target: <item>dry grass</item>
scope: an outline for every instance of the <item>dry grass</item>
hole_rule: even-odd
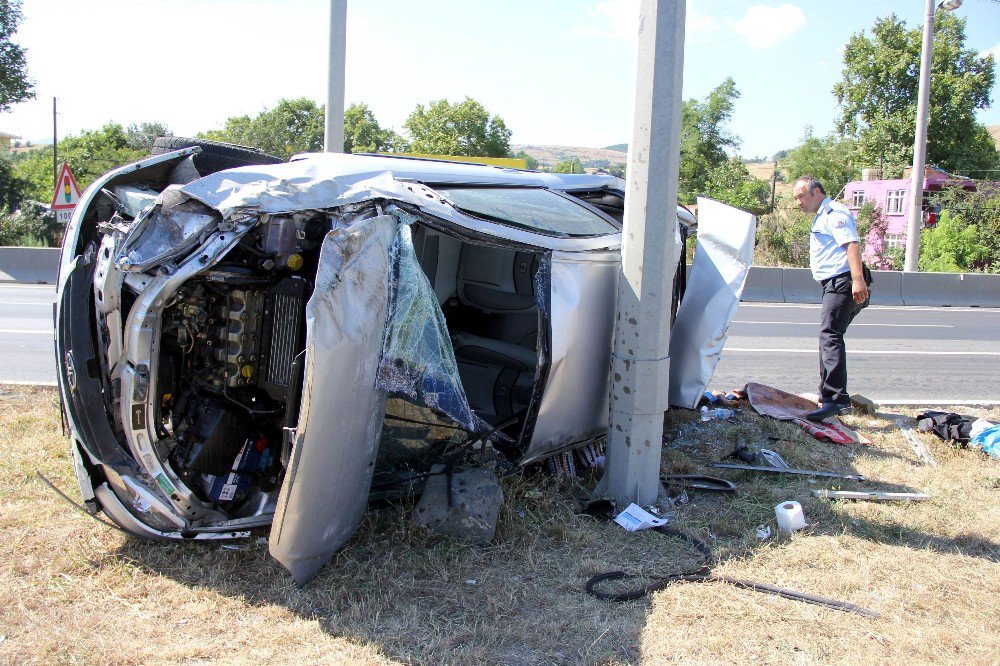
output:
[[[674,512],[674,524],[707,540],[717,554],[716,572],[850,601],[882,613],[876,620],[715,584],[676,584],[643,600],[619,605],[592,599],[581,590],[592,574],[611,569],[660,574],[692,566],[696,559],[680,542],[650,533],[627,534],[615,526],[574,515],[574,489],[540,479],[505,479],[506,502],[496,542],[488,546],[470,546],[409,526],[407,506],[391,505],[373,509],[355,537],[305,589],[297,589],[258,538],[236,550],[197,544],[165,544],[138,540],[104,528],[55,497],[33,477],[36,467],[73,495],[77,494],[52,390],[0,386],[0,661],[7,663],[182,663],[637,663],[830,662],[997,663],[1000,659],[1000,544],[1000,464],[975,451],[957,450],[922,435],[941,467],[921,467],[893,424],[895,414],[847,420],[874,439],[873,447],[821,445],[788,425],[742,412],[733,423],[694,423],[688,411],[669,414],[664,461],[673,472],[704,471],[697,463],[720,458],[741,441],[771,445],[792,465],[855,472],[935,495],[924,504],[830,504],[811,498],[809,489],[826,485],[801,478],[731,474],[741,487],[737,499],[697,495]],[[773,522],[773,505],[788,498],[802,501],[810,528],[793,536],[760,541],[753,535],[758,524]],[[1000,411],[966,410],[1000,421]]]

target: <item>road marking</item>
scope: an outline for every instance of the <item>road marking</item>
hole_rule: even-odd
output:
[[[869,305],[866,310],[883,310],[899,312],[981,312],[995,314],[1000,312],[998,308],[981,307],[929,306],[903,306]],[[822,307],[819,303],[810,304],[802,303],[773,303],[751,302],[740,302],[739,308],[763,308],[818,309]]]
[[[41,302],[12,302],[0,301],[0,305],[20,306],[31,305],[36,305],[50,307],[53,303],[53,301]]]
[[[1000,352],[966,351],[933,351],[911,350],[860,350],[848,349],[848,355],[866,354],[871,355],[945,355],[968,356],[1000,356]],[[741,352],[772,353],[818,354],[818,350],[783,348],[751,348],[725,347],[723,351]]]
[[[10,380],[0,379],[0,385],[4,385],[33,386],[38,386],[53,387],[57,386],[57,383],[53,381],[38,381],[16,380]]]
[[[902,405],[906,405],[925,406],[929,407],[936,406],[987,406],[1000,405],[1000,399],[988,400],[982,400],[976,399],[972,400],[966,399],[940,400],[942,399],[905,399],[883,398],[869,398],[874,402],[881,406]]]
[[[0,334],[50,334],[54,332],[54,329],[48,329],[35,330],[25,329],[0,329]]]
[[[920,324],[896,324],[874,323],[852,323],[851,328],[862,326],[875,327],[882,327],[905,328],[915,327],[926,328],[954,328],[954,325]],[[732,323],[752,324],[783,325],[807,325],[818,326],[820,322],[791,322],[758,320],[739,320],[733,319]]]

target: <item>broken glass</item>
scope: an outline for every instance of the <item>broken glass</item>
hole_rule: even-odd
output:
[[[434,292],[416,257],[409,226],[401,223],[391,249],[390,264],[394,269],[390,284],[388,322],[375,386],[395,395],[408,398],[450,418],[470,432],[486,432],[491,428],[473,413],[460,379],[456,360],[445,320]]]

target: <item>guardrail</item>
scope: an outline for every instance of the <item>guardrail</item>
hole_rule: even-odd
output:
[[[908,273],[892,271],[872,271],[871,304],[876,305],[905,306],[933,306],[1000,307],[1000,274],[938,273]],[[741,300],[747,302],[820,303],[821,290],[808,269],[751,266]]]
[[[892,271],[873,271],[872,305],[1000,307],[1000,274],[940,273],[904,273]],[[746,302],[799,303],[820,303],[821,291],[808,269],[751,266],[741,299]],[[59,260],[60,248],[0,247],[0,282],[12,282],[36,284],[55,284]]]
[[[59,248],[0,247],[0,282],[9,282],[33,284],[55,284],[61,249]]]

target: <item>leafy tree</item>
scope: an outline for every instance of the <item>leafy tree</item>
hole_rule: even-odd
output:
[[[137,125],[131,123],[126,130],[126,141],[129,147],[139,150],[150,151],[155,138],[165,136],[173,136],[172,132],[165,124],[158,122],[143,122]]]
[[[581,161],[578,157],[573,157],[573,158],[559,162],[555,167],[555,173],[580,174],[584,173],[584,167]]]
[[[83,189],[99,176],[115,167],[139,160],[148,155],[148,150],[130,147],[128,132],[118,123],[108,123],[98,130],[84,131],[78,136],[65,137],[59,144],[59,160],[69,163],[79,186]],[[24,182],[22,197],[48,203],[52,199],[54,183],[52,146],[42,149],[17,155],[14,159],[14,175]]]
[[[267,109],[252,118],[247,115],[229,118],[222,130],[215,130],[199,134],[203,138],[249,146],[286,159],[299,152],[318,152],[323,150],[325,125],[324,107],[305,97],[292,100],[283,99],[272,109]]]
[[[698,195],[706,192],[712,170],[726,163],[729,158],[725,149],[738,147],[739,139],[729,131],[727,126],[732,114],[733,104],[739,95],[732,78],[728,78],[701,101],[693,99],[683,101],[682,110],[679,198],[682,203],[692,203]]]
[[[0,156],[0,210],[13,210],[17,208],[21,201],[23,192],[26,184],[15,175],[13,166],[10,160],[4,157]]]
[[[19,246],[44,247],[57,245],[62,231],[61,225],[57,223],[55,213],[38,202],[24,201],[15,212],[6,212],[0,208],[0,246]]]
[[[10,41],[23,18],[20,0],[0,0],[0,112],[8,111],[14,104],[35,97],[33,83],[28,77],[24,48]]]
[[[963,272],[983,257],[984,249],[978,245],[977,225],[964,223],[959,214],[953,214],[945,211],[933,228],[923,231],[920,238],[920,246],[919,267],[921,271],[948,272]]]
[[[753,177],[742,161],[737,158],[732,158],[709,171],[708,181],[705,186],[704,195],[757,215],[761,215],[769,211],[770,185],[767,181]]]
[[[524,159],[526,162],[526,168],[529,170],[537,170],[539,166],[539,161],[535,158],[528,154],[523,150],[522,150],[515,154],[511,155],[511,157],[519,159]]]
[[[955,223],[976,228],[976,244],[979,250],[967,263],[963,270],[973,270],[1000,274],[1000,191],[986,187],[973,193],[959,188],[950,188],[942,191],[935,200],[942,210],[942,219],[946,212]],[[924,232],[921,236],[921,252],[923,253],[923,242]]]
[[[836,198],[847,183],[858,178],[860,174],[858,169],[852,163],[854,145],[853,141],[831,135],[821,139],[812,135],[811,128],[807,128],[806,133],[800,145],[786,152],[785,156],[780,162],[780,167],[786,172],[788,181],[807,174],[816,176],[823,184],[830,196]]]
[[[351,153],[406,152],[406,142],[401,136],[391,129],[381,127],[368,106],[363,103],[354,103],[345,110],[344,124],[345,128],[345,139],[344,152]]]
[[[445,99],[431,101],[427,107],[419,103],[407,119],[404,125],[411,138],[410,151],[417,153],[469,156],[506,157],[510,151],[509,140],[511,132],[499,116],[492,115],[477,101],[467,97],[461,103],[451,104]]]
[[[863,31],[852,36],[845,50],[842,78],[832,90],[841,108],[836,128],[843,135],[857,140],[857,157],[864,166],[880,166],[886,175],[900,175],[904,167],[912,163],[922,37],[922,29],[907,30],[905,23],[893,15],[875,21],[870,37]],[[965,48],[965,18],[955,14],[940,13],[935,21],[928,125],[927,162],[951,172],[966,173],[997,168],[1000,159],[985,127],[976,121],[975,111],[990,107],[990,92],[995,79],[993,55],[979,57],[975,51]]]

